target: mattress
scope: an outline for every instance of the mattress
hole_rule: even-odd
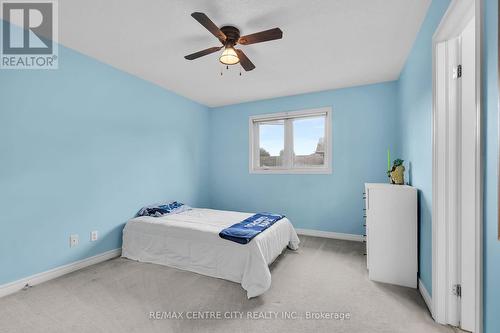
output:
[[[223,239],[219,235],[220,231],[253,215],[248,213],[207,209],[193,209],[188,211],[162,217],[139,217],[131,219],[126,223],[123,233],[122,257],[143,262],[153,263],[182,269],[213,277],[220,278],[239,283],[246,290],[248,299],[262,294],[271,287],[271,275],[269,266],[281,253],[287,246],[293,250],[298,249],[299,239],[290,221],[285,217],[258,235],[247,244],[241,244]]]

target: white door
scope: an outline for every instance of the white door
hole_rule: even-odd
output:
[[[440,303],[444,308],[445,319],[440,322],[456,326],[471,332],[475,332],[476,290],[476,212],[477,182],[476,150],[477,123],[475,74],[475,21],[473,18],[465,27],[460,35],[436,45],[437,78],[438,96],[436,101],[439,110],[434,119],[437,129],[437,154],[443,159],[435,175],[437,187],[446,195],[438,197],[443,200],[436,203],[444,209],[438,210],[446,222],[446,233],[449,240],[442,246],[446,247],[446,301]]]
[[[473,332],[475,328],[475,311],[476,305],[475,288],[476,284],[475,275],[476,228],[475,224],[476,216],[476,206],[475,202],[477,193],[476,182],[476,140],[477,130],[476,126],[477,120],[476,106],[475,69],[475,22],[474,17],[467,25],[461,36],[461,53],[462,75],[460,80],[461,88],[461,118],[459,131],[461,140],[460,144],[459,169],[460,184],[459,213],[460,232],[459,251],[460,258],[459,267],[461,285],[460,310],[460,327],[465,330]]]
[[[481,330],[482,297],[481,290],[482,275],[481,270],[482,263],[481,254],[482,241],[481,214],[482,207],[481,198],[482,185],[481,180],[481,153],[480,86],[476,83],[480,82],[480,49],[478,43],[481,32],[475,19],[481,4],[478,0],[452,1],[433,37],[434,64],[433,75],[433,204],[432,216],[433,220],[432,246],[433,258],[432,312],[435,320],[439,323],[457,326],[467,331],[477,332]]]

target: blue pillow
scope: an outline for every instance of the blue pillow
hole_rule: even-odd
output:
[[[157,204],[144,207],[138,212],[136,216],[146,216],[159,217],[171,214],[175,214],[183,212],[191,209],[192,208],[182,203],[175,201],[170,202]]]

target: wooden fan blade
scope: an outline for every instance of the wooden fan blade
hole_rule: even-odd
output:
[[[200,51],[190,54],[185,56],[185,59],[189,60],[193,60],[206,55],[216,52],[223,48],[223,46],[219,47],[213,47]]]
[[[195,12],[190,15],[207,29],[210,32],[216,37],[224,44],[226,37],[224,33],[210,20],[206,14],[199,12]]]
[[[235,49],[236,52],[240,61],[241,66],[243,67],[245,71],[250,71],[254,69],[255,67],[255,66],[241,50],[237,49]]]
[[[238,41],[238,44],[246,45],[251,44],[263,42],[272,40],[281,39],[283,35],[283,32],[278,28],[273,28],[275,29],[271,29],[252,34],[240,37]]]

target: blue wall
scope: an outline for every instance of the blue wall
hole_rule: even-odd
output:
[[[484,117],[483,121],[485,149],[484,198],[484,314],[484,323],[485,333],[493,333],[500,332],[500,242],[497,238],[498,232],[497,216],[498,202],[497,191],[498,145],[498,80],[497,73],[498,53],[497,48],[498,0],[486,0],[484,12],[485,17],[484,30],[484,55],[483,59]]]
[[[167,199],[181,200],[195,206],[207,206],[205,173],[208,114],[208,108],[60,46],[60,68],[56,70],[3,70],[0,75],[0,203],[0,222],[2,238],[0,242],[0,284],[12,281],[121,246],[121,233],[124,222],[144,204]],[[69,249],[69,236],[72,232],[80,234],[80,246]],[[91,230],[100,231],[100,241],[91,244],[89,240]]]
[[[432,294],[432,37],[439,23],[449,4],[449,0],[434,0],[431,4],[399,79],[398,86],[399,111],[400,119],[402,158],[411,162],[412,169],[410,183],[419,189],[419,275],[427,290]]]
[[[386,182],[387,157],[386,152],[388,147],[392,146],[393,156],[397,155],[397,147],[393,146],[397,141],[397,107],[396,98],[397,88],[395,82],[292,96],[215,108],[210,111],[210,139],[211,145],[210,182],[211,204],[212,208],[245,211],[271,211],[283,213],[290,218],[295,227],[354,234],[363,234],[363,206],[362,193],[364,189],[364,182]],[[328,175],[287,175],[249,174],[248,139],[249,135],[248,120],[251,115],[271,113],[319,107],[331,105],[333,112],[332,120],[333,150],[333,173]]]

